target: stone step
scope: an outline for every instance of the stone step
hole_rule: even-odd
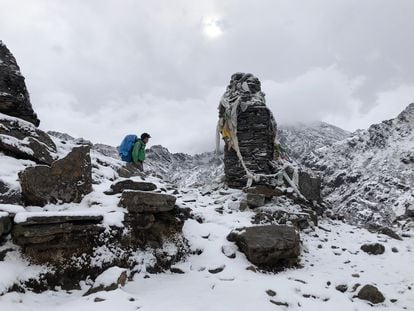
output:
[[[157,213],[168,212],[174,209],[176,200],[176,196],[151,192],[126,190],[122,194],[119,206],[127,209],[131,213]]]

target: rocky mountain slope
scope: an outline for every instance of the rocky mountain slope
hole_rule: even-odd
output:
[[[330,146],[335,143],[343,140],[348,137],[350,133],[336,126],[323,122],[314,122],[310,123],[300,123],[289,125],[279,125],[278,138],[283,147],[284,147],[291,158],[301,163],[304,157],[313,151],[322,147]]]
[[[305,157],[303,163],[309,167],[320,172],[324,177],[324,190],[325,198],[329,200],[335,212],[344,214],[351,221],[366,223],[376,222],[389,224],[404,214],[412,214],[414,202],[414,103],[410,105],[394,119],[385,121],[379,124],[372,125],[369,129],[355,132],[348,139],[335,143],[330,147],[323,147],[313,151],[309,156]]]

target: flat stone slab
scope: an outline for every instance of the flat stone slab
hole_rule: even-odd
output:
[[[38,213],[25,212],[21,213],[18,213],[15,218],[15,222],[21,225],[30,225],[51,224],[55,224],[72,222],[81,223],[101,223],[103,219],[103,216],[99,214],[93,214],[85,213],[84,215],[80,214],[73,213],[57,212],[40,212]],[[50,215],[46,214],[50,213]],[[33,216],[30,214],[34,214]]]
[[[139,191],[133,191],[127,190],[122,193],[121,199],[118,206],[126,208],[131,213],[156,213],[167,212],[173,210],[176,202],[176,197],[170,195],[151,192]]]
[[[110,195],[121,193],[125,190],[132,190],[149,191],[153,191],[157,189],[157,187],[155,184],[148,182],[139,182],[128,179],[129,180],[122,180],[110,186],[111,190],[105,192],[105,194]]]
[[[265,225],[267,226],[247,227],[240,233],[231,236],[241,251],[245,254],[249,261],[258,266],[267,270],[276,270],[295,265],[300,254],[300,238],[294,227],[282,225]]]

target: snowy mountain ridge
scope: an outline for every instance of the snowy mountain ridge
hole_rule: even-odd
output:
[[[414,104],[411,104],[394,119],[389,120],[373,125],[366,130],[360,130],[354,133],[348,138],[334,144],[330,147],[323,147],[313,151],[304,159],[303,163],[314,170],[319,171],[324,177],[324,190],[325,198],[329,201],[336,212],[344,214],[348,219],[364,223],[371,222],[390,223],[411,210],[414,204],[414,149]]]

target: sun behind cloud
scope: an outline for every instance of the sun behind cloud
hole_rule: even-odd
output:
[[[216,38],[222,35],[223,34],[223,30],[220,25],[221,21],[219,17],[215,16],[209,16],[203,19],[203,31],[206,36],[210,38]]]

